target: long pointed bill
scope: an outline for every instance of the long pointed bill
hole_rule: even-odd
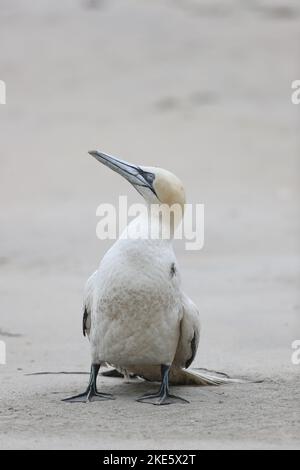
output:
[[[129,163],[120,159],[96,150],[87,152],[100,162],[114,171],[118,173],[135,186],[141,186],[149,189],[156,195],[155,191],[152,184],[154,180],[155,176],[153,173],[146,172],[139,167]]]

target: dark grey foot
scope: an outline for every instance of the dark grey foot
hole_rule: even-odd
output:
[[[87,391],[81,394],[66,398],[61,400],[65,402],[78,403],[85,403],[97,401],[112,400],[114,400],[114,397],[110,394],[95,392],[91,392],[91,390],[87,390]]]
[[[90,379],[87,389],[84,393],[67,398],[61,400],[65,402],[78,403],[85,403],[97,401],[114,400],[114,398],[111,394],[103,393],[98,392],[96,385],[97,376],[99,371],[100,365],[96,364],[92,364],[91,368]]]
[[[173,395],[169,394],[161,395],[159,391],[157,394],[147,394],[137,399],[138,402],[156,405],[166,405],[178,403],[185,404],[190,402],[178,396]]]
[[[180,397],[173,395],[169,393],[169,376],[170,366],[161,365],[161,369],[162,381],[159,391],[156,393],[145,394],[137,400],[138,402],[151,404],[156,405],[167,405],[175,403],[189,403],[188,401]]]

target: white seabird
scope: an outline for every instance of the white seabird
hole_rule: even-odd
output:
[[[159,392],[145,395],[137,401],[159,405],[176,402],[187,403],[185,399],[169,394],[169,382],[176,384],[216,385],[227,380],[186,370],[194,359],[197,351],[200,334],[199,314],[195,305],[182,291],[178,266],[172,245],[172,239],[153,239],[148,236],[148,225],[144,215],[140,215],[130,223],[123,234],[106,253],[97,270],[87,281],[84,296],[83,333],[89,336],[91,348],[91,373],[87,390],[81,394],[64,400],[72,402],[82,402],[113,399],[112,395],[98,392],[96,385],[97,375],[101,364],[109,363],[116,367],[141,376],[150,380],[162,380]],[[88,152],[99,161],[127,179],[143,197],[147,205],[156,204],[178,205],[183,208],[185,203],[185,192],[182,184],[178,178],[168,171],[160,168],[135,166],[124,161],[98,151]],[[142,231],[144,236],[134,237],[138,231],[140,236]],[[158,220],[150,223],[162,223]]]

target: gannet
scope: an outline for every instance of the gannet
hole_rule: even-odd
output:
[[[151,380],[161,380],[159,391],[139,397],[138,402],[162,405],[178,402],[188,403],[186,399],[170,394],[169,383],[182,384],[215,385],[225,380],[186,371],[195,358],[200,338],[200,327],[199,314],[195,305],[182,290],[178,265],[172,245],[172,236],[168,239],[152,239],[149,235],[145,217],[143,213],[131,222],[120,237],[106,253],[97,269],[88,280],[85,286],[83,308],[83,334],[89,336],[91,351],[91,368],[89,384],[85,392],[63,400],[71,402],[86,402],[113,399],[112,395],[98,391],[96,385],[97,375],[101,364],[109,364],[118,368]],[[162,168],[137,166],[102,152],[95,150],[88,153],[93,157],[128,180],[144,198],[145,204],[149,207],[154,204],[171,206],[177,203],[183,210],[185,202],[185,191],[182,183],[174,174]],[[144,231],[141,237],[134,237],[135,231]]]

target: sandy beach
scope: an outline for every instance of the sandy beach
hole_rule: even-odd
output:
[[[300,448],[300,365],[292,364],[292,342],[300,338],[300,196],[299,117],[300,107],[291,103],[291,82],[299,78],[300,4],[295,0],[277,1],[165,0],[80,0],[63,2],[0,0],[0,80],[6,81],[6,104],[0,106],[0,340],[6,342],[6,365],[0,365],[0,449],[34,449],[227,448]],[[199,307],[202,325],[200,348],[192,367],[201,367],[248,379],[250,383],[211,387],[177,387],[173,390],[189,399],[190,405],[157,407],[136,403],[135,398],[156,386],[139,380],[128,385],[119,379],[98,378],[103,391],[111,392],[118,398],[112,402],[73,405],[60,402],[63,397],[83,391],[88,375],[56,374],[30,375],[39,372],[88,372],[90,364],[89,343],[81,334],[81,312],[83,285],[113,241],[99,241],[96,236],[96,208],[101,202],[117,203],[119,195],[128,195],[131,202],[139,202],[139,196],[128,184],[86,154],[93,147],[135,163],[166,168],[179,175],[185,185],[189,203],[205,203],[205,245],[201,251],[186,251],[182,240],[175,243],[185,291]]]

